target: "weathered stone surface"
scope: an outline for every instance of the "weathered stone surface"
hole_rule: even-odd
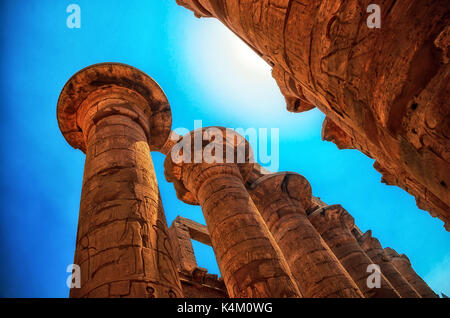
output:
[[[310,186],[306,179],[295,173],[272,174],[252,161],[251,147],[243,137],[222,127],[213,127],[220,135],[211,132],[209,128],[193,131],[184,138],[170,131],[171,119],[170,109],[164,93],[152,79],[138,70],[123,64],[106,63],[89,67],[74,75],[63,89],[58,104],[58,122],[65,137],[70,144],[86,153],[86,158],[74,263],[81,267],[81,289],[71,289],[71,297],[183,297],[235,297],[363,297],[437,297],[412,268],[407,258],[390,249],[383,249],[370,231],[364,234],[355,226],[353,218],[340,206],[328,206],[318,198],[312,196]],[[152,149],[166,154],[165,169],[166,178],[174,184],[178,198],[187,203],[201,205],[208,227],[178,216],[168,231],[150,153]],[[310,109],[311,91],[297,83],[285,69],[274,67],[274,74],[281,74],[283,80],[279,84],[293,112]],[[198,267],[190,239],[197,240],[213,247],[224,280]],[[327,116],[322,134],[343,148],[350,148],[359,143]],[[379,264],[382,271],[382,288],[370,289],[367,285],[367,264]],[[187,148],[189,161],[174,161],[172,151],[187,140],[190,146],[179,151],[181,156]],[[196,162],[197,156],[206,154],[227,160],[230,152],[238,162],[211,162],[202,157]],[[198,0],[196,4],[199,16],[205,16],[204,6],[209,0]],[[449,35],[442,33],[435,44],[443,49]],[[393,182],[393,175],[384,174],[385,182]],[[206,10],[217,9],[219,0]],[[199,150],[195,137],[201,135]]]
[[[191,155],[182,162],[175,163],[171,156],[167,156],[165,162],[165,174],[168,181],[174,183],[178,197],[188,203],[201,205],[217,261],[230,297],[302,297],[293,279],[288,266],[282,254],[244,186],[245,181],[251,173],[252,169],[248,142],[239,135],[226,133],[220,136],[211,136],[202,143],[200,149],[191,148]],[[216,162],[206,163],[203,159],[198,163],[193,162],[199,151],[203,154],[205,145],[217,145],[215,149],[216,153],[223,147],[223,155],[229,150],[236,154],[238,147],[242,142],[247,150],[245,161],[241,163],[220,163]],[[192,148],[195,143],[194,138],[196,133],[204,133],[208,128],[202,130],[194,131],[183,138],[183,142],[191,140]],[[225,128],[218,128],[223,133]]]
[[[259,164],[255,162],[246,182],[245,185],[247,189],[250,189],[251,185],[259,179],[265,176],[272,174],[272,172],[266,169]],[[320,198],[313,196],[312,195],[309,203],[309,207],[306,207],[306,213],[309,214],[314,211],[321,207],[327,206],[327,204],[323,202]]]
[[[450,98],[449,31],[449,7],[447,1],[404,1],[382,0],[377,2],[381,9],[381,29],[369,29],[366,24],[367,15],[366,10],[371,1],[350,0],[346,1],[317,0],[304,2],[287,0],[268,1],[240,0],[177,0],[177,3],[193,11],[197,17],[215,17],[236,34],[273,67],[273,75],[286,99],[288,110],[296,112],[309,110],[314,105],[327,115],[323,130],[323,139],[335,142],[339,148],[353,148],[361,151],[370,157],[376,159],[375,168],[383,174],[383,182],[401,187],[416,197],[417,205],[443,220],[448,231],[450,226],[450,109],[447,104]]]
[[[177,265],[179,271],[190,271],[197,267],[197,264],[192,243],[189,228],[184,224],[183,219],[179,215],[173,222],[169,229],[169,233],[172,243],[174,253],[175,261]]]
[[[211,242],[209,233],[207,227],[204,225],[189,219],[178,216],[177,218],[178,222],[182,223],[188,229],[191,239],[198,241],[206,245],[207,245],[211,246]]]
[[[197,267],[197,263],[195,258],[194,251],[191,240],[196,240],[206,245],[211,246],[210,236],[206,226],[186,218],[178,216],[173,222],[169,229],[170,236],[174,246],[174,251],[176,262],[179,266],[179,270],[183,270],[190,271]]]
[[[206,269],[200,268],[198,267],[189,272],[181,272],[180,277],[183,290],[183,293],[186,298],[228,298],[228,296],[223,280],[212,274],[208,274]]]
[[[250,194],[253,200],[284,255],[300,290],[305,297],[323,298],[332,297],[358,298],[364,296],[339,261],[320,236],[307,218],[306,211],[312,205],[311,200],[312,195],[310,183],[302,176],[295,173],[283,172],[265,176],[260,178],[250,185]]]
[[[408,257],[404,254],[399,254],[393,249],[388,247],[384,249],[385,254],[389,260],[397,269],[400,273],[420,295],[424,298],[438,298],[438,296],[414,270],[412,266]]]
[[[71,289],[70,297],[182,297],[182,292],[177,270],[174,263],[172,249],[153,165],[150,155],[150,149],[160,149],[170,132],[171,117],[169,105],[163,92],[153,80],[141,71],[123,64],[106,63],[91,66],[75,74],[67,83],[61,93],[58,104],[58,122],[65,137],[72,146],[86,152],[86,158],[80,207],[75,257],[74,263],[81,267],[81,288]]]
[[[385,253],[380,243],[376,238],[372,237],[371,231],[369,229],[358,241],[361,246],[374,263],[380,266],[382,272],[386,277],[392,285],[398,292],[402,297],[407,298],[420,298],[420,295],[414,288],[401,274],[397,269],[390,261],[389,257]]]
[[[276,65],[272,69],[272,74],[277,83],[279,87],[281,92],[285,98],[288,111],[298,113],[310,110],[316,107],[309,102],[303,93],[301,86],[297,84],[291,76],[282,68]]]
[[[170,237],[174,248],[175,262],[177,265],[184,297],[191,298],[227,298],[228,296],[223,280],[216,275],[209,274],[205,268],[198,267],[191,240],[194,239],[207,245],[211,246],[210,236],[206,226],[178,215],[170,227],[169,230]]]
[[[352,216],[339,205],[331,205],[320,208],[309,215],[309,219],[316,229],[350,275],[363,293],[368,298],[398,298],[399,294],[395,289],[388,279],[383,270],[381,276],[381,288],[368,288],[367,279],[369,275],[367,271],[368,265],[375,263],[362,249],[355,238],[352,234],[351,230],[354,226],[354,220]]]

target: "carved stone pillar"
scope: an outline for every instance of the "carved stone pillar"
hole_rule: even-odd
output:
[[[369,256],[364,252],[351,232],[351,230],[354,226],[354,220],[352,216],[339,205],[331,205],[320,208],[309,215],[309,219],[327,244],[353,279],[364,295],[368,298],[397,298],[400,296],[382,273],[381,278],[381,288],[369,288],[367,282],[367,277],[371,274],[367,272],[368,266],[373,263]]]
[[[317,298],[332,297],[363,297],[361,292],[339,261],[320,236],[308,219],[305,211],[312,205],[311,200],[312,194],[309,182],[301,175],[289,172],[284,172],[267,175],[260,178],[250,186],[250,195],[283,253],[288,263],[299,288],[304,296]]]
[[[184,271],[189,272],[196,268],[197,264],[192,243],[191,238],[188,227],[182,222],[182,219],[179,215],[173,222],[169,229],[169,233],[171,240],[174,252],[175,262],[178,266],[179,271]]]
[[[385,253],[383,248],[378,240],[378,239],[372,237],[371,231],[369,229],[358,241],[361,246],[368,256],[372,259],[373,263],[379,265],[382,272],[402,297],[407,298],[421,298],[420,294],[416,291],[400,273],[390,261]]]
[[[172,253],[166,222],[150,152],[161,147],[170,133],[171,115],[169,104],[161,88],[147,75],[133,67],[116,63],[104,63],[88,67],[75,74],[65,85],[59,98],[57,112],[60,129],[70,145],[85,152],[86,156],[74,263],[81,267],[81,288],[71,288],[70,297],[182,297],[180,284]]]
[[[428,285],[415,271],[412,267],[411,263],[408,257],[404,254],[399,254],[394,250],[390,248],[384,248],[385,255],[389,257],[390,262],[395,266],[400,273],[420,295],[424,298],[438,298],[438,296]]]
[[[216,127],[212,127],[201,130],[196,130],[185,136],[175,147],[185,144],[182,152],[184,157],[181,161],[173,160],[173,155],[179,152],[175,149],[166,157],[165,166],[165,172],[167,180],[174,183],[178,197],[186,203],[199,204],[202,208],[218,264],[230,297],[302,297],[290,272],[288,265],[243,184],[252,170],[252,165],[249,154],[250,148],[247,141],[242,137],[232,131]],[[190,156],[185,154],[196,144],[195,136],[206,136],[211,133],[207,140],[200,141],[200,149],[194,148]],[[237,153],[243,144],[245,151],[245,157],[243,161],[236,161]],[[222,163],[226,153],[233,153],[235,160]],[[216,158],[212,161],[202,155],[208,152]],[[200,160],[195,159],[200,155]]]

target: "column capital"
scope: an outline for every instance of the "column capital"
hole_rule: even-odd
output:
[[[176,191],[177,197],[187,204],[198,205],[197,193],[199,188],[206,179],[213,176],[223,174],[232,174],[238,171],[243,183],[249,178],[254,166],[251,146],[245,138],[233,130],[218,126],[213,126],[196,129],[185,135],[172,145],[171,151],[166,151],[167,155],[164,164],[165,169],[164,173],[167,181],[173,183]],[[233,161],[227,160],[227,156],[232,156],[229,154],[233,154]],[[209,153],[211,157],[205,160],[205,154]],[[179,155],[178,160],[174,160],[173,155]],[[170,143],[166,143],[165,147]]]
[[[318,229],[320,228],[324,230],[332,226],[339,224],[345,227],[350,231],[354,228],[355,224],[354,219],[341,205],[338,204],[334,205],[329,205],[318,209],[313,212],[308,216],[313,225]]]
[[[363,250],[368,251],[373,249],[377,249],[381,250],[380,253],[385,254],[382,246],[378,239],[372,236],[372,230],[367,230],[358,240],[359,244],[360,244],[363,249]]]
[[[151,150],[157,150],[163,146],[170,134],[172,121],[170,105],[162,89],[153,79],[143,72],[129,65],[118,63],[101,63],[89,66],[81,70],[71,77],[65,85],[59,97],[57,109],[57,118],[60,129],[65,138],[70,145],[85,152],[87,147],[84,134],[82,130],[80,121],[80,113],[99,102],[102,96],[109,96],[108,98],[118,98],[133,101],[139,101],[139,110],[116,110],[117,114],[133,116],[135,121],[145,126],[149,145]],[[109,113],[104,113],[103,115],[113,114],[114,109],[109,109]],[[133,107],[132,103],[126,107]]]
[[[204,7],[200,4],[199,0],[176,0],[177,4],[184,7],[189,10],[194,12],[194,14],[197,18],[206,17],[212,17],[212,14]]]
[[[385,247],[387,248],[384,248],[385,254],[391,259],[397,259],[402,260],[406,262],[410,265],[411,265],[411,263],[408,257],[404,254],[400,254],[395,250],[389,247]]]
[[[290,198],[300,202],[305,210],[306,211],[312,206],[312,190],[309,182],[303,175],[293,172],[280,172],[278,173],[274,173],[260,177],[256,181],[249,185],[248,189],[255,194],[260,193],[258,197],[263,198],[272,199],[263,193],[277,193],[282,192]]]
[[[249,177],[246,182],[245,186],[248,188],[250,187],[252,183],[253,183],[258,179],[266,175],[272,174],[272,172],[268,170],[259,164],[260,163],[255,162],[253,166],[252,172],[251,172]]]

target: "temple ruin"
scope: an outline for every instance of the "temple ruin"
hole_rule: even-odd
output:
[[[419,208],[426,210],[443,221],[446,229],[450,231],[450,110],[448,103],[450,96],[450,36],[449,9],[447,1],[409,1],[379,0],[375,2],[381,9],[381,28],[370,28],[367,24],[367,8],[374,1],[364,0],[333,1],[323,0],[306,1],[290,0],[175,0],[179,4],[194,12],[196,17],[215,17],[241,39],[272,67],[272,74],[286,100],[288,112],[304,112],[316,107],[326,115],[322,130],[322,139],[334,142],[341,149],[356,149],[376,160],[374,166],[383,176],[382,183],[399,186],[414,196]]]
[[[104,63],[90,66],[76,73],[64,86],[57,105],[57,116],[60,130],[70,145],[86,154],[74,263],[81,267],[81,288],[71,288],[70,297],[224,297],[262,298],[271,297],[312,298],[331,297],[351,298],[378,297],[438,297],[412,269],[407,257],[381,245],[370,233],[361,233],[350,214],[340,205],[328,205],[313,196],[310,184],[302,175],[292,172],[269,173],[253,161],[251,148],[246,139],[238,134],[208,135],[206,127],[181,137],[171,131],[171,110],[164,92],[152,78],[133,67],[117,63]],[[201,206],[207,226],[178,216],[168,228],[150,151],[158,151],[166,155],[164,173],[167,180],[173,184],[179,199],[186,203]],[[231,153],[235,159],[244,148],[243,162],[209,162],[192,160],[174,161],[172,154],[179,145],[194,138],[197,133],[203,138],[200,149],[192,148],[187,157],[192,159],[212,144],[218,157]],[[197,265],[191,239],[212,246],[221,274],[220,278]],[[367,282],[371,273],[366,270],[370,264],[379,264],[380,287],[370,287]],[[226,132],[225,127],[213,127],[216,132]]]

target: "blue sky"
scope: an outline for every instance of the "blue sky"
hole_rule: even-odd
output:
[[[75,72],[88,65],[109,61],[126,63],[141,69],[155,79],[164,90],[171,104],[174,128],[181,127],[192,129],[195,120],[202,120],[204,126],[217,125],[233,128],[279,128],[280,142],[280,171],[293,171],[303,174],[311,183],[314,194],[329,204],[341,204],[355,217],[357,225],[364,231],[370,228],[381,243],[409,256],[416,271],[438,292],[450,293],[450,234],[444,230],[442,222],[416,207],[414,198],[399,188],[380,184],[381,175],[372,168],[373,161],[355,150],[338,150],[334,144],[321,141],[320,135],[323,116],[317,109],[300,115],[285,111],[284,100],[271,76],[269,67],[216,20],[194,18],[192,13],[176,5],[175,0],[143,1],[42,0],[0,1],[1,62],[0,83],[2,123],[1,128],[2,161],[0,180],[1,191],[0,236],[0,297],[68,297],[66,268],[73,260],[84,160],[84,155],[67,144],[59,131],[56,119],[56,103],[63,85]],[[169,225],[178,214],[205,223],[200,208],[177,201],[172,185],[165,181],[163,174],[163,154],[152,153],[163,202]],[[218,274],[212,250],[200,243],[193,243],[199,264]],[[68,29],[66,8],[71,2],[81,6],[81,29]]]

